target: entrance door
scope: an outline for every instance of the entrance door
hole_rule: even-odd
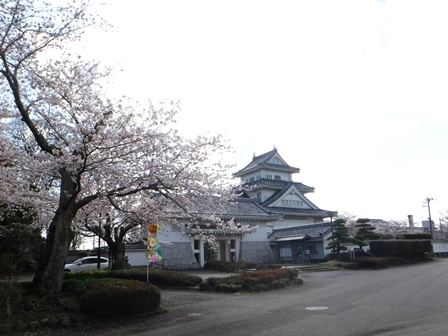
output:
[[[234,239],[226,239],[224,240],[218,240],[214,243],[216,243],[216,255],[215,253],[216,260],[223,261],[236,261],[236,240]]]

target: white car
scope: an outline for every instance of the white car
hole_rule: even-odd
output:
[[[76,260],[72,263],[68,264],[65,265],[64,270],[66,272],[74,272],[85,271],[96,270],[97,268],[98,257],[94,256],[89,256],[91,257],[84,257]],[[108,258],[100,257],[100,268],[104,268],[109,267],[109,262]]]

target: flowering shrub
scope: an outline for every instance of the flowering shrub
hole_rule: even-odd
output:
[[[255,292],[282,288],[289,285],[301,283],[301,280],[297,278],[297,271],[289,269],[274,269],[270,270],[264,270],[242,273],[241,274],[223,278],[210,278],[199,286],[201,290],[210,290],[226,292],[236,292],[240,291]]]

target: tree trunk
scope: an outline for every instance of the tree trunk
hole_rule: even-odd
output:
[[[35,290],[43,294],[59,294],[62,289],[64,274],[64,267],[70,242],[71,229],[71,225],[76,213],[76,198],[75,196],[77,189],[75,181],[70,173],[65,170],[61,170],[61,184],[59,206],[50,224],[44,248],[42,252],[37,266],[37,270],[33,282],[33,286]]]
[[[39,260],[36,273],[33,282],[33,286],[37,291],[52,294],[58,294],[61,292],[62,288],[64,273],[64,266],[68,251],[68,247],[70,242],[69,237],[70,226],[73,220],[72,211],[62,210],[59,208],[50,225],[46,240],[44,249]]]
[[[113,261],[112,268],[114,270],[115,270],[123,269],[131,267],[129,263],[124,255],[124,245],[123,241],[116,241],[112,244],[108,244],[110,253],[111,253]]]

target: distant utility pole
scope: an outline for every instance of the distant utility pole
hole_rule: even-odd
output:
[[[427,197],[425,201],[427,202],[429,219],[430,231],[430,235],[432,240],[433,238],[433,232],[431,216],[430,205],[430,201],[434,199],[432,198]]]

